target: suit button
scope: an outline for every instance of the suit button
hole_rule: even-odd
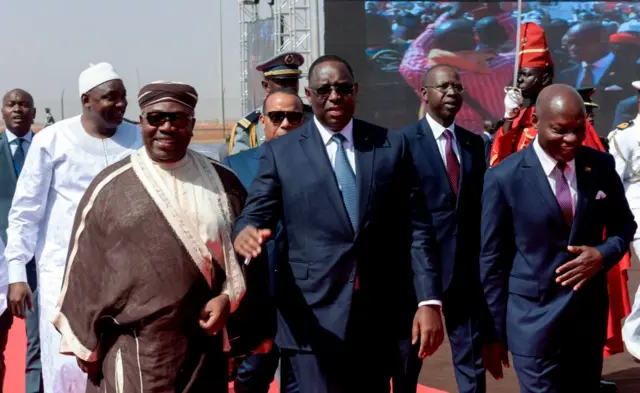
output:
[[[452,236],[452,239],[455,240],[457,239],[457,235],[455,232]]]
[[[349,282],[354,282],[355,278],[355,277],[353,273],[349,275]]]

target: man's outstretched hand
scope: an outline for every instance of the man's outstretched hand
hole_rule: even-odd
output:
[[[234,248],[236,252],[246,258],[255,258],[261,253],[262,245],[267,238],[271,235],[271,230],[267,229],[258,229],[250,225],[248,225],[239,233],[234,242]]]
[[[439,306],[434,306],[426,305],[418,308],[414,317],[412,331],[412,344],[415,345],[419,339],[420,344],[418,354],[418,356],[422,359],[435,353],[444,340],[443,324]]]

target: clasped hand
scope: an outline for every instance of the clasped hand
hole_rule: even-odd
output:
[[[555,272],[559,275],[555,281],[563,286],[572,285],[575,292],[583,287],[586,282],[594,276],[601,270],[603,263],[603,258],[601,254],[596,248],[587,246],[569,246],[568,251],[579,256],[559,267]]]

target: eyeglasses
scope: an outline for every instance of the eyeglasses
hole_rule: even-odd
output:
[[[163,126],[167,122],[168,122],[175,127],[180,128],[184,128],[189,127],[192,120],[193,120],[193,116],[182,112],[151,112],[143,114],[143,116],[149,125],[153,127],[159,127]]]
[[[299,124],[302,120],[304,115],[302,112],[288,111],[271,111],[266,113],[267,117],[269,118],[271,122],[277,125],[281,124],[284,120],[286,118],[291,125],[295,125]]]
[[[464,92],[464,88],[461,84],[449,83],[448,83],[436,86],[422,86],[425,88],[432,88],[439,92],[444,94],[448,92],[450,88],[451,89],[452,89],[454,93],[460,94],[460,93]]]
[[[347,96],[353,94],[354,90],[354,84],[345,83],[344,84],[330,85],[324,85],[319,87],[313,88],[315,87],[309,87],[310,90],[314,92],[317,96],[321,98],[325,98],[329,96],[333,90],[341,97]]]

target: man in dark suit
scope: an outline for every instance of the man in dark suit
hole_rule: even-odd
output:
[[[535,124],[539,134],[528,148],[509,157],[504,162],[489,170],[485,176],[482,215],[480,270],[485,295],[493,320],[497,342],[491,345],[491,359],[505,356],[505,339],[512,356],[522,393],[598,392],[607,330],[608,297],[606,272],[626,253],[636,229],[612,156],[580,145],[585,137],[586,115],[582,97],[568,85],[553,85],[544,89],[537,100]],[[601,239],[606,226],[606,240]]]
[[[638,108],[640,104],[640,80],[632,82],[632,87],[636,90],[636,94],[621,101],[617,106],[615,112],[615,118],[611,128],[612,130],[616,129],[618,125],[628,122],[635,119],[638,115]]]
[[[15,190],[16,183],[34,134],[31,129],[36,113],[32,96],[26,91],[19,89],[15,89],[6,93],[2,101],[2,117],[6,127],[5,131],[0,134],[0,238],[6,244],[6,234],[8,222],[8,216]],[[25,318],[27,334],[26,381],[26,393],[38,393],[43,391],[41,373],[38,304],[37,277],[35,259],[26,265],[28,284],[33,294],[33,304],[29,304],[25,316],[14,313],[17,317]],[[12,316],[9,309],[0,318],[0,353],[4,352],[8,330],[12,323]]]
[[[431,245],[433,240],[430,216],[415,174],[404,135],[353,118],[358,88],[350,65],[338,56],[326,55],[315,60],[309,71],[309,86],[305,92],[314,111],[314,119],[298,129],[264,145],[258,173],[250,188],[247,202],[234,231],[234,245],[237,252],[246,257],[258,257],[263,242],[281,220],[287,239],[288,263],[280,265],[276,294],[279,315],[276,342],[281,351],[281,371],[283,380],[296,383],[300,392],[389,392],[392,354],[400,337],[413,336],[414,343],[420,342],[419,356],[432,355],[444,338],[439,307],[427,305],[418,306],[421,302],[441,299],[438,265]]]
[[[432,216],[440,259],[439,273],[442,292],[441,299],[447,331],[451,346],[455,373],[460,393],[480,393],[486,391],[485,374],[481,356],[482,348],[479,331],[479,311],[483,302],[475,302],[482,297],[478,268],[482,185],[486,166],[484,143],[481,137],[455,124],[455,117],[462,105],[464,90],[457,73],[451,66],[441,65],[432,68],[425,73],[422,82],[422,99],[427,108],[425,117],[404,129],[409,141],[415,166],[421,179],[428,206]]]
[[[295,92],[289,89],[277,89],[270,93],[264,100],[263,109],[260,120],[267,142],[285,134],[301,126],[304,120],[304,108],[302,100]],[[272,346],[271,350],[263,354],[255,354],[247,358],[238,368],[236,377],[234,381],[234,389],[236,393],[267,393],[276,372],[279,361],[279,352],[276,346]],[[261,146],[226,157],[223,162],[234,171],[241,181],[244,187],[248,190],[256,175],[260,158]],[[286,241],[280,224],[274,236],[266,243],[270,277],[270,294],[275,297],[275,288],[279,260],[286,264]]]
[[[632,57],[617,56],[611,50],[607,31],[601,23],[595,22],[582,22],[570,28],[566,35],[569,48],[572,57],[578,64],[560,72],[555,82],[567,84],[576,88],[585,87],[595,87],[596,89],[593,99],[601,105],[598,116],[595,122],[595,128],[600,136],[608,136],[614,117],[616,106],[621,100],[634,94],[635,90],[629,85],[629,79],[636,80],[640,74],[640,67]]]

